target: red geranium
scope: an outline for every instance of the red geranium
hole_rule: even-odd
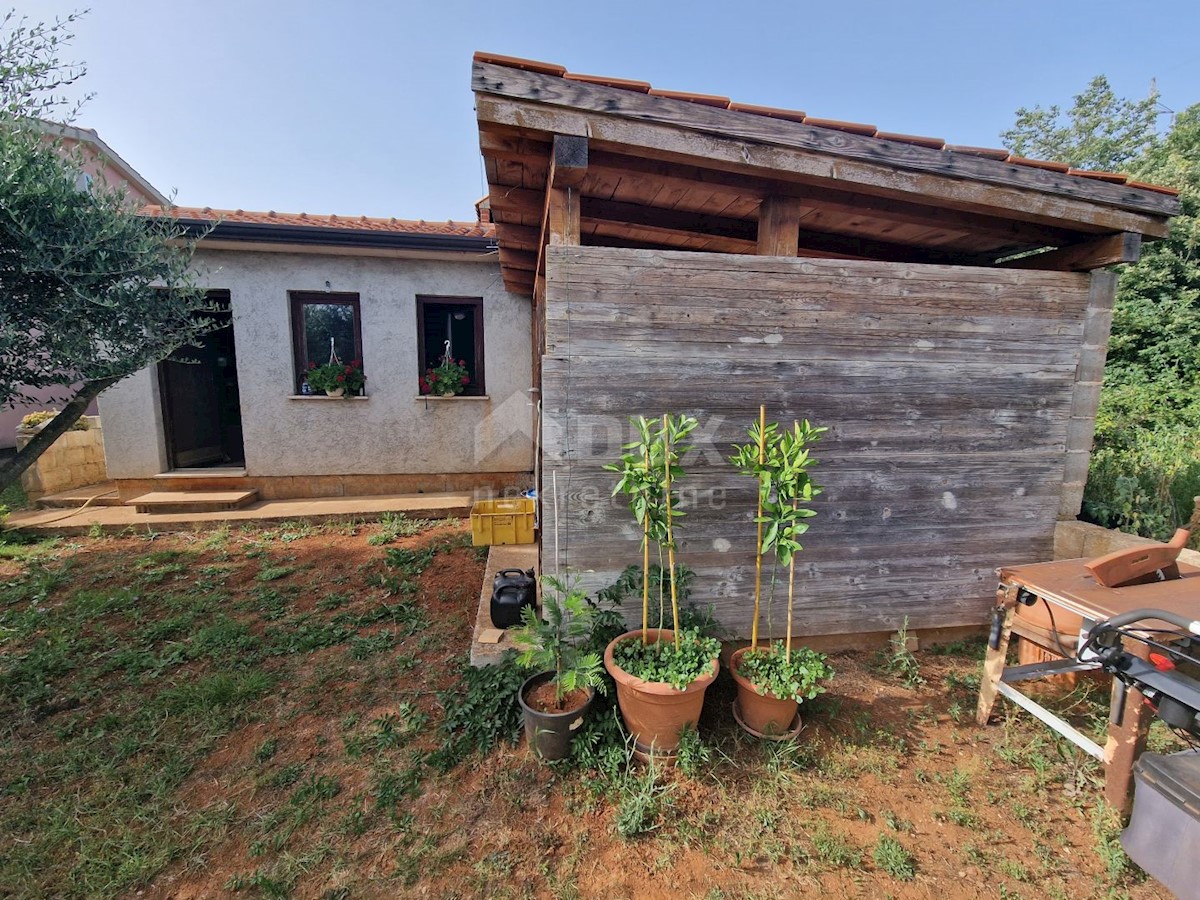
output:
[[[344,383],[346,379],[344,374],[340,374],[336,376],[336,381],[340,383]]]

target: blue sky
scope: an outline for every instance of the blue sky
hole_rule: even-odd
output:
[[[484,3],[447,0],[412,2],[229,0],[95,0],[93,9],[77,26],[71,57],[89,65],[84,87],[96,95],[79,118],[160,189],[186,205],[435,219],[470,218],[483,184],[470,86],[471,54],[478,49],[557,62],[572,71],[641,79],[663,88],[722,94],[744,102],[803,109],[814,116],[872,123],[883,129],[945,138],[952,143],[995,146],[1020,105],[1068,104],[1095,74],[1106,74],[1120,96],[1143,97],[1156,77],[1163,105],[1178,110],[1200,101],[1200,4],[1193,0],[1159,0],[1148,15],[1131,3],[1010,0],[939,2],[694,2]],[[18,12],[44,21],[79,8],[79,3],[17,1]]]

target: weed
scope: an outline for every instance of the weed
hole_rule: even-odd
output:
[[[1120,843],[1121,816],[1101,800],[1093,810],[1091,820],[1093,835],[1097,854],[1103,863],[1110,881],[1117,883],[1137,881],[1144,877],[1142,871],[1126,855]]]
[[[256,580],[263,582],[268,582],[278,580],[294,573],[297,568],[283,565],[264,567],[256,576]]]
[[[273,758],[278,750],[279,742],[277,738],[271,737],[258,746],[255,750],[254,757],[256,761],[261,764],[266,762]]]
[[[677,766],[680,772],[690,778],[694,778],[707,766],[712,756],[712,749],[703,740],[696,729],[689,724],[684,727],[680,734],[680,740],[677,750]]]
[[[369,536],[367,540],[368,544],[375,546],[391,543],[401,537],[414,536],[429,527],[434,523],[420,519],[409,519],[401,512],[392,513],[388,512],[381,517],[378,533]]]
[[[615,826],[618,834],[627,839],[653,831],[660,827],[662,814],[669,805],[669,797],[675,785],[660,782],[656,766],[651,764],[639,775],[627,774],[620,784],[620,798]]]
[[[403,548],[391,548],[386,552],[385,565],[397,569],[407,578],[416,578],[426,570],[437,553],[439,548],[435,546],[431,546],[419,549]]]
[[[910,880],[915,877],[916,871],[915,861],[913,857],[898,841],[884,834],[880,834],[872,853],[872,858],[877,866],[883,871],[900,880]]]
[[[862,863],[863,852],[852,844],[848,838],[831,831],[822,823],[813,832],[811,837],[818,859],[830,865],[841,868],[859,868]]]
[[[163,709],[175,715],[202,716],[215,710],[241,707],[263,696],[274,684],[273,677],[257,669],[240,673],[218,673],[162,691],[156,699]]]
[[[889,650],[880,652],[879,666],[882,670],[900,677],[904,684],[912,690],[925,685],[925,679],[921,676],[919,663],[909,646],[908,620],[907,615],[897,631],[889,640]]]
[[[498,664],[483,667],[463,666],[459,686],[440,694],[438,699],[446,713],[442,726],[443,745],[431,755],[430,764],[441,771],[447,771],[472,752],[488,752],[501,740],[514,745],[522,729],[522,715],[515,697],[526,676],[515,664],[512,654],[508,653]]]

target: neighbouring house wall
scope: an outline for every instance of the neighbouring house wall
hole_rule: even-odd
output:
[[[104,437],[99,418],[91,417],[89,430],[71,430],[58,437],[21,476],[22,487],[30,500],[37,499],[45,495],[106,480]],[[17,448],[22,449],[37,432],[22,433],[17,436]]]
[[[624,501],[610,497],[616,476],[601,469],[629,438],[628,416],[686,412],[700,418],[680,490],[686,514],[678,534],[679,560],[697,572],[693,596],[737,636],[748,636],[753,602],[755,489],[726,462],[733,442],[743,443],[762,401],[772,422],[805,418],[830,429],[815,448],[815,480],[824,487],[796,566],[796,630],[808,635],[893,631],[908,616],[910,627],[922,629],[982,624],[994,599],[997,566],[1051,559],[1092,279],[1080,274],[580,247],[548,248],[543,396],[544,534],[558,533],[561,566],[583,575],[585,590],[611,583],[626,565],[640,561],[640,534]],[[771,633],[781,634],[786,614],[786,573],[777,591]],[[549,566],[555,549],[549,536],[543,546]]]
[[[532,468],[529,301],[504,291],[496,262],[390,258],[199,249],[195,261],[203,287],[230,291],[247,474],[256,477],[344,475],[512,473],[525,486]],[[331,291],[359,293],[367,401],[295,397],[289,291],[325,291],[327,282]],[[424,400],[418,396],[416,295],[474,296],[483,298],[487,399]],[[100,403],[108,438],[109,476],[118,479],[148,478],[166,470],[166,453],[156,371],[146,370],[103,393]]]

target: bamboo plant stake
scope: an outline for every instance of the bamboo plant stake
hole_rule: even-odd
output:
[[[760,472],[759,479],[757,510],[756,571],[755,580],[754,607],[752,625],[752,636],[751,647],[758,647],[758,630],[760,611],[762,568],[763,502]],[[760,417],[759,421],[760,431],[758,445],[758,460],[760,468],[765,463],[765,442],[766,408],[764,403],[760,408]]]
[[[679,621],[672,522],[671,485],[671,467],[672,457],[669,415],[665,413],[663,417],[664,478],[668,560],[670,575],[670,588],[673,617],[674,643],[677,650],[680,646]]]
[[[643,645],[648,644],[649,579],[649,551],[650,529],[649,508],[647,504],[643,517],[643,624],[642,635]],[[650,472],[650,445],[645,443],[645,469],[648,476]]]
[[[790,557],[789,564],[788,605],[786,633],[785,660],[790,661],[790,656],[792,643],[793,621],[793,603],[794,581],[795,553],[793,552]],[[797,498],[793,497],[793,512],[797,509],[798,503]]]

